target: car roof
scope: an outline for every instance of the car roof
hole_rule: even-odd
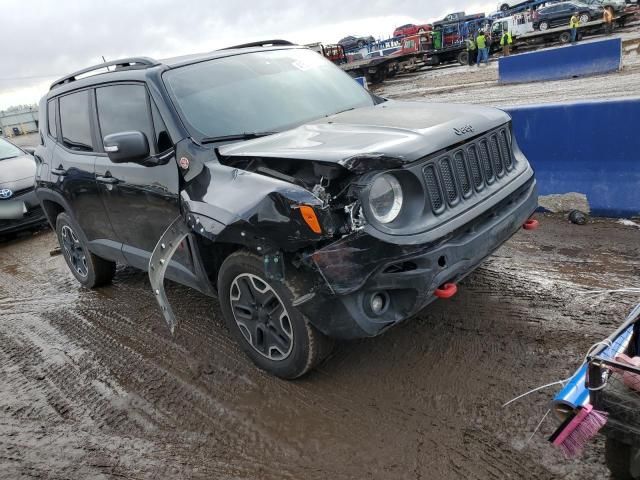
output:
[[[236,46],[204,53],[181,56],[158,60],[145,57],[136,57],[117,60],[100,64],[72,73],[53,82],[47,95],[48,98],[79,88],[86,88],[97,84],[115,81],[140,81],[145,79],[148,71],[153,69],[162,70],[168,70],[215,59],[264,51],[292,49],[305,49],[306,47],[282,40],[271,40]],[[108,69],[115,66],[114,70]]]

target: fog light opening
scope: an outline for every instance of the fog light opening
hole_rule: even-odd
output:
[[[440,256],[438,259],[438,264],[441,268],[445,268],[447,264],[447,261],[445,256]]]
[[[388,294],[385,292],[376,292],[371,295],[369,301],[369,306],[372,313],[377,316],[382,315],[387,309],[389,305],[390,300]]]

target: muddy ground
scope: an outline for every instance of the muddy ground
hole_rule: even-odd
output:
[[[555,390],[536,393],[504,410],[500,405],[526,390],[569,376],[590,345],[611,333],[637,299],[631,296],[583,295],[585,288],[640,287],[640,228],[598,219],[583,227],[569,224],[562,215],[544,215],[540,231],[519,233],[462,283],[460,292],[452,301],[439,301],[421,314],[379,338],[342,344],[325,364],[299,382],[282,382],[255,369],[229,337],[216,302],[174,283],[167,289],[181,324],[172,338],[157,308],[145,274],[120,266],[113,285],[93,292],[79,288],[60,256],[49,256],[57,241],[49,230],[0,243],[0,479],[203,478],[230,479],[580,479],[607,478],[601,438],[588,447],[582,460],[567,462],[544,441],[556,425],[549,417],[529,441]],[[388,97],[426,101],[450,101],[499,105],[634,95],[640,90],[640,63],[637,47],[631,42],[622,72],[605,76],[530,85],[498,86],[495,65],[477,70],[459,67],[429,70],[388,82],[376,91]]]
[[[640,269],[640,229],[601,219],[582,227],[569,224],[562,215],[541,215],[542,228],[533,232],[521,231],[461,284],[460,293],[450,301],[439,301],[421,314],[379,338],[343,344],[325,364],[299,382],[282,382],[255,369],[230,339],[216,302],[172,283],[167,289],[181,323],[172,339],[155,304],[145,273],[119,267],[113,286],[93,291],[81,289],[67,270],[62,257],[48,255],[57,242],[48,230],[0,243],[0,478],[99,479],[103,478],[336,479],[555,479],[606,478],[601,439],[589,446],[584,459],[567,463],[544,442],[556,424],[548,419],[531,441],[527,441],[545,412],[552,390],[538,393],[504,410],[502,403],[531,388],[568,376],[591,344],[612,332],[636,299],[627,296],[579,295],[579,291],[593,287],[637,286]]]

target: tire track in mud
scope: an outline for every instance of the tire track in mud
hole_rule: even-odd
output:
[[[638,269],[638,237],[613,224],[592,224],[579,232],[587,238],[564,253],[568,226],[560,218],[544,218],[541,233],[517,235],[462,283],[459,295],[449,302],[438,302],[421,314],[379,338],[343,344],[329,361],[300,382],[282,382],[256,370],[229,339],[216,302],[172,283],[167,289],[181,324],[172,338],[155,304],[145,274],[119,267],[114,285],[91,293],[76,288],[61,257],[45,258],[52,235],[41,235],[21,244],[0,247],[0,263],[10,258],[13,266],[0,265],[0,374],[5,381],[0,387],[0,478],[39,476],[47,478],[314,478],[571,479],[604,477],[601,443],[593,444],[582,462],[566,462],[550,449],[543,438],[555,425],[548,420],[529,444],[527,439],[546,410],[550,392],[541,392],[504,410],[501,403],[535,386],[569,375],[590,344],[619,323],[630,300],[613,303],[604,298],[575,296],[575,289],[593,285],[594,278],[579,274],[597,266],[601,283],[628,281]],[[624,246],[589,246],[604,235]],[[28,262],[16,265],[18,254]]]

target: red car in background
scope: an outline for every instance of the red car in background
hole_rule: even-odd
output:
[[[432,30],[432,26],[429,24],[423,24],[419,25],[411,24],[407,24],[396,28],[393,33],[393,37],[402,37],[414,35],[424,33]]]

